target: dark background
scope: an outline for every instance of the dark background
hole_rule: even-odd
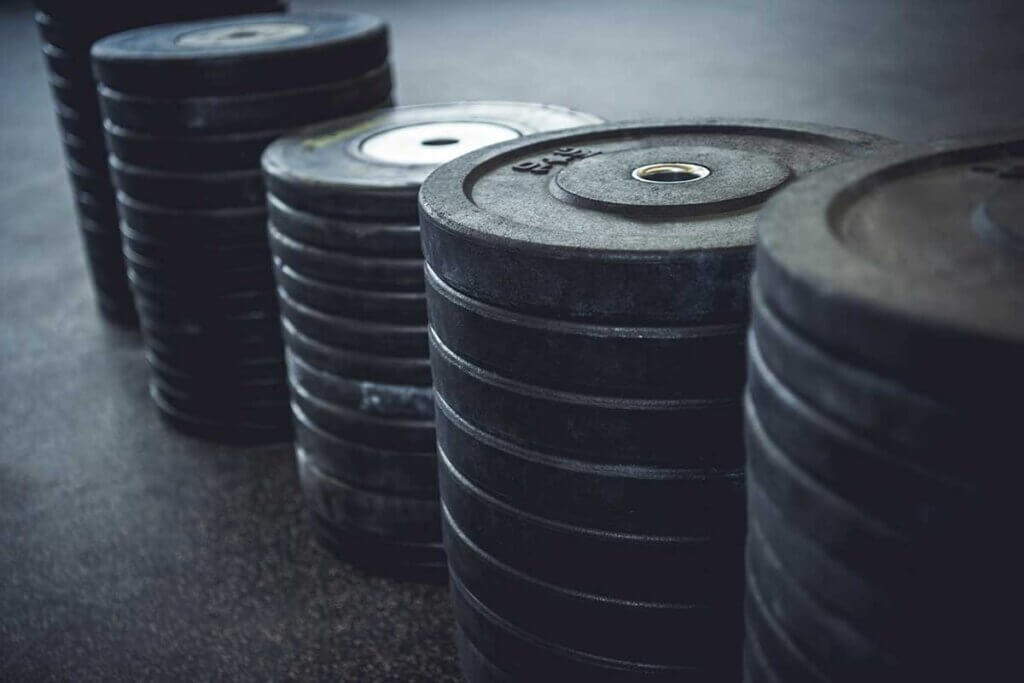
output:
[[[330,679],[352,681],[448,680],[455,672],[445,589],[370,578],[329,558],[313,546],[305,527],[289,445],[252,449],[220,447],[178,435],[162,425],[146,395],[146,370],[138,336],[103,324],[95,312],[73,216],[35,29],[27,2],[0,2],[0,593],[0,680],[109,681]],[[615,119],[651,117],[770,117],[854,127],[912,142],[1024,124],[1024,23],[1019,3],[867,0],[766,2],[478,1],[338,2],[294,0],[294,9],[354,8],[378,14],[390,23],[399,104],[468,99],[515,99],[565,104]]]

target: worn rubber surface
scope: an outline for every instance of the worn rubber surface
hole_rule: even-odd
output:
[[[747,312],[747,288],[755,238],[754,222],[765,199],[793,178],[887,146],[882,139],[857,131],[768,121],[714,120],[606,125],[539,135],[499,144],[463,156],[439,169],[422,185],[420,209],[424,251],[428,263],[442,280],[467,295],[505,308],[572,319],[629,324],[729,324],[743,321]],[[706,177],[674,182],[644,182],[631,174],[654,164],[693,164],[711,171]]]

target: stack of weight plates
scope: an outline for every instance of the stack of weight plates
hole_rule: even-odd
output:
[[[426,326],[426,309],[416,196],[423,179],[438,165],[478,147],[531,133],[592,123],[600,119],[562,108],[533,104],[480,102],[405,107],[317,126],[279,140],[263,156],[269,196],[270,232],[288,359],[299,471],[316,533],[324,545],[343,558],[373,570],[419,576],[444,575],[444,555],[441,547],[433,407]]]
[[[151,24],[233,14],[280,11],[286,7],[282,0],[182,0],[175,2],[141,2],[137,0],[100,0],[93,2],[78,0],[36,0],[36,21],[43,40],[43,52],[47,66],[83,240],[100,310],[110,320],[124,324],[135,324],[135,310],[125,274],[114,194],[108,178],[107,157],[100,120],[96,91],[89,63],[89,50],[93,42],[104,36],[131,28]]]
[[[317,15],[266,15],[150,27],[110,36],[93,46],[93,58],[105,120],[112,177],[117,188],[126,263],[151,366],[151,392],[164,417],[184,430],[230,440],[272,440],[290,434],[288,397],[271,260],[266,237],[265,197],[259,159],[266,145],[285,130],[329,117],[365,111],[389,103],[391,88],[386,27],[380,20],[362,14]]]
[[[764,199],[794,177],[873,150],[884,142],[863,133],[804,125],[715,121],[608,125],[514,141],[472,153],[441,167],[424,184],[420,196],[445,536],[465,676],[471,680],[736,681],[740,667],[744,510],[741,399],[754,219]]]
[[[746,671],[748,682],[998,680],[1016,663],[1015,624],[1019,613],[1018,482],[1009,472],[1020,455],[1020,392],[1024,382],[1024,130],[1011,136],[932,144],[828,170],[783,192],[762,214],[755,281],[747,415],[749,510]]]

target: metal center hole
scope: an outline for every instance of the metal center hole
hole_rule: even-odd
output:
[[[250,38],[258,36],[260,34],[258,32],[250,30],[239,30],[231,32],[227,36],[228,38],[235,39],[239,39]]]
[[[455,138],[433,138],[429,139],[421,140],[421,144],[427,146],[440,146],[456,144],[460,141]]]
[[[703,165],[680,162],[667,162],[642,166],[633,170],[631,175],[635,179],[642,182],[669,184],[685,183],[700,180],[711,174],[711,170]]]

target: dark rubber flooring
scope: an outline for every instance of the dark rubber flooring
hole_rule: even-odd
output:
[[[27,2],[0,2],[0,681],[258,681],[297,680],[386,681],[451,680],[456,676],[446,589],[368,577],[317,550],[305,525],[289,446],[252,449],[221,447],[175,434],[161,423],[146,395],[146,369],[137,335],[103,324],[95,312],[72,212],[38,44]],[[651,117],[771,117],[855,127],[910,141],[1024,124],[1024,25],[1019,3],[910,1],[664,2],[581,1],[296,2],[295,8],[357,7],[381,15],[391,22],[398,102],[406,104],[459,99],[519,99],[566,104],[616,119]]]

